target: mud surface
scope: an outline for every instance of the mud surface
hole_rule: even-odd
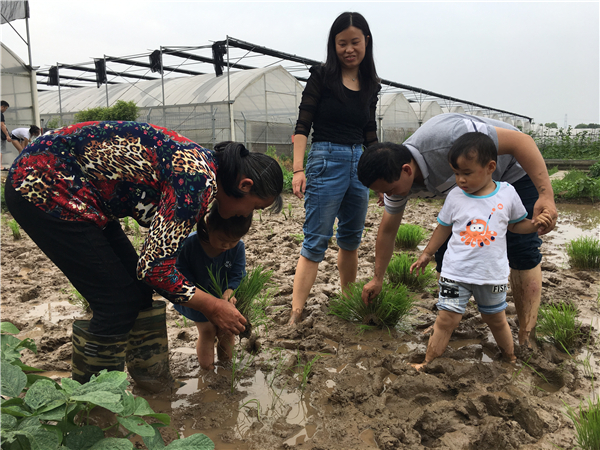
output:
[[[565,415],[565,404],[576,406],[591,395],[591,376],[581,363],[586,357],[597,374],[598,345],[578,349],[572,358],[543,342],[535,351],[517,348],[519,360],[515,367],[503,362],[494,341],[475,309],[470,305],[445,354],[418,373],[408,363],[423,361],[430,327],[435,319],[435,289],[415,294],[419,299],[406,325],[396,330],[358,333],[355,326],[327,314],[328,301],[339,289],[334,239],[323,262],[306,307],[303,322],[294,329],[287,326],[295,268],[300,249],[303,217],[302,203],[294,197],[286,195],[284,213],[277,216],[255,215],[255,223],[245,239],[249,269],[260,263],[274,271],[269,325],[254,331],[255,336],[238,344],[240,365],[232,382],[232,366],[218,366],[213,373],[200,370],[195,354],[196,328],[169,306],[168,315],[172,370],[176,376],[187,380],[187,385],[174,392],[152,395],[134,389],[134,393],[148,399],[155,410],[170,414],[173,426],[185,435],[201,432],[214,439],[217,449],[427,449],[540,449],[571,448],[575,445],[573,425]],[[66,376],[70,369],[72,320],[85,316],[80,307],[69,302],[75,297],[67,279],[37,248],[26,235],[16,242],[6,223],[10,216],[4,215],[1,239],[1,316],[22,330],[18,338],[33,337],[39,349],[38,355],[25,351],[23,362],[50,371],[49,375]],[[576,304],[589,335],[598,335],[598,310],[599,272],[571,270],[564,256],[564,242],[583,234],[598,237],[600,207],[561,205],[558,229],[543,239],[543,303],[566,301]],[[364,239],[359,251],[359,279],[368,279],[373,273],[375,238],[383,210],[374,203],[369,208]],[[414,202],[408,206],[404,223],[418,223],[432,232],[441,202]],[[509,322],[516,342],[518,328],[512,297],[509,291]],[[303,388],[303,372],[309,365],[311,369]],[[175,431],[166,429],[165,438],[172,439]]]

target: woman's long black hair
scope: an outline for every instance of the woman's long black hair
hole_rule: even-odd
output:
[[[324,77],[325,85],[331,89],[340,100],[346,97],[344,93],[342,80],[341,65],[336,52],[336,48],[335,39],[336,35],[353,26],[361,30],[367,41],[365,55],[359,67],[359,75],[361,91],[361,99],[364,103],[372,101],[374,95],[378,92],[379,86],[379,78],[376,72],[373,54],[373,36],[366,20],[359,12],[345,12],[338,16],[331,27],[327,44],[327,57],[324,69]]]
[[[239,182],[244,178],[249,178],[254,182],[249,192],[263,199],[275,199],[269,210],[273,213],[281,212],[283,202],[280,194],[283,188],[283,172],[278,162],[267,155],[255,152],[249,152],[243,144],[235,142],[227,141],[215,145],[214,154],[218,162],[217,177],[226,195],[236,198],[241,198],[246,194],[239,189]]]

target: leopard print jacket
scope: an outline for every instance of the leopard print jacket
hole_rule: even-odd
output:
[[[186,302],[194,295],[195,287],[174,267],[179,246],[206,211],[217,190],[216,179],[217,163],[211,152],[177,133],[158,126],[136,122],[86,122],[65,127],[41,136],[23,151],[12,166],[9,174],[13,187],[26,199],[50,215],[64,220],[92,222],[102,228],[110,221],[129,216],[133,218],[141,225],[149,228],[149,234],[142,247],[137,269],[138,277],[174,303]]]

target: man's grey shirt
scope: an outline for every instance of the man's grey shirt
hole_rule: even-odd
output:
[[[498,150],[498,139],[495,127],[519,131],[518,129],[504,122],[498,120],[463,114],[450,113],[436,116],[426,122],[411,136],[404,143],[411,153],[424,178],[424,185],[413,184],[409,195],[405,197],[397,195],[384,196],[386,211],[390,214],[399,214],[403,211],[408,199],[416,197],[429,198],[444,198],[452,188],[456,186],[455,176],[448,161],[448,152],[456,140],[465,133],[477,131],[486,134],[491,138]],[[512,155],[498,155],[497,167],[492,176],[494,180],[513,183],[524,176],[525,172]]]

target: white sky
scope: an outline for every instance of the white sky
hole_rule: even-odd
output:
[[[599,2],[250,2],[229,2],[109,0],[30,0],[30,28],[33,64],[45,69],[56,63],[83,63],[104,55],[121,56],[143,53],[164,46],[204,45],[230,36],[259,45],[313,59],[324,60],[327,35],[334,19],[343,11],[358,11],[366,17],[372,31],[377,71],[382,78],[531,117],[537,123],[556,122],[562,127],[567,113],[569,126],[581,123],[600,123],[599,32],[600,13]],[[1,25],[2,41],[27,61],[26,48],[9,25]],[[11,23],[25,36],[25,20]]]

